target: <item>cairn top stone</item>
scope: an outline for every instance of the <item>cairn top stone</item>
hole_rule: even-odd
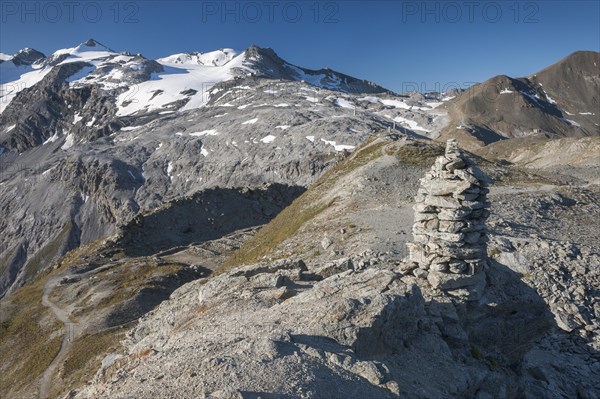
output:
[[[445,157],[450,160],[454,160],[458,158],[462,158],[463,156],[462,152],[459,148],[458,143],[456,139],[450,139],[446,141]]]

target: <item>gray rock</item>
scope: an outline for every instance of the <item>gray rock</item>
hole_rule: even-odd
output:
[[[444,290],[454,290],[461,288],[480,285],[481,284],[485,284],[485,272],[477,273],[473,275],[459,274],[453,274],[437,272],[432,272],[428,273],[427,279],[433,288]]]
[[[333,244],[333,240],[331,238],[327,237],[326,237],[321,241],[321,245],[323,249],[327,249]]]

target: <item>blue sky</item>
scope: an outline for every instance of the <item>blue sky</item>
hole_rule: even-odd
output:
[[[91,37],[118,51],[138,52],[152,59],[185,51],[208,51],[225,47],[242,50],[253,44],[272,48],[288,62],[312,69],[327,67],[358,77],[371,80],[395,91],[426,90],[456,86],[467,86],[472,82],[483,81],[497,74],[523,76],[534,72],[577,50],[600,50],[600,2],[594,1],[326,1],[75,1],[28,2],[3,0],[0,4],[0,52],[11,54],[24,47],[32,47],[48,54],[60,48],[71,47]]]

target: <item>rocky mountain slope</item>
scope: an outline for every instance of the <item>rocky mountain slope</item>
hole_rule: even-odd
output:
[[[461,137],[463,146],[478,147],[507,138],[520,137],[536,134],[543,134],[549,137],[576,137],[600,135],[600,52],[582,51],[574,53],[552,65],[530,76],[521,78],[513,78],[503,75],[473,86],[448,103],[450,122],[442,132],[441,137]]]
[[[208,53],[175,54],[155,60],[111,49],[92,40],[47,56],[30,49],[1,58],[3,93],[0,119],[0,208],[7,217],[0,220],[0,357],[12,360],[0,363],[0,396],[8,398],[201,397],[213,398],[460,397],[487,398],[598,397],[600,330],[598,300],[600,268],[597,136],[592,126],[598,113],[582,111],[577,120],[580,130],[547,131],[566,110],[597,102],[597,96],[571,94],[569,87],[586,90],[598,82],[587,66],[597,53],[579,53],[527,79],[501,81],[523,91],[515,96],[532,102],[520,108],[502,108],[504,124],[514,126],[533,117],[538,134],[502,139],[467,156],[492,179],[485,195],[474,180],[468,190],[437,193],[453,204],[487,195],[491,206],[486,237],[487,257],[477,281],[486,288],[475,293],[433,284],[435,273],[465,273],[471,269],[439,263],[419,267],[406,259],[415,221],[415,204],[432,185],[418,182],[445,151],[433,138],[458,137],[463,146],[480,143],[462,128],[451,132],[460,110],[484,109],[480,116],[490,116],[486,101],[469,103],[463,94],[447,103],[449,95],[397,95],[371,83],[327,69],[312,71],[286,63],[271,50],[252,47],[241,53],[227,48]],[[468,231],[442,236],[462,247]],[[437,238],[439,226],[427,215],[426,230]],[[589,85],[562,84],[582,75]],[[443,228],[464,228],[457,219]]]
[[[351,150],[373,132],[389,128],[403,134],[430,135],[443,126],[445,111],[436,111],[441,102],[420,95],[399,96],[375,85],[330,70],[312,71],[293,66],[279,58],[272,50],[252,47],[239,55],[228,48],[209,53],[178,54],[155,61],[126,53],[117,53],[91,40],[73,48],[60,50],[48,57],[38,58],[30,65],[13,64],[18,55],[0,65],[16,71],[5,86],[21,89],[4,95],[0,120],[1,156],[0,207],[8,217],[0,221],[4,234],[0,239],[0,297],[15,284],[23,284],[68,250],[113,233],[139,213],[147,212],[171,200],[214,187],[255,187],[276,183],[290,185],[292,191],[313,181],[345,150]]]
[[[22,151],[41,144],[57,134],[72,134],[79,140],[82,133],[91,139],[108,135],[129,124],[127,116],[139,116],[143,114],[195,109],[204,105],[217,90],[211,90],[215,84],[232,79],[253,76],[290,81],[302,81],[314,86],[349,93],[388,93],[383,87],[330,70],[311,71],[290,64],[281,59],[270,49],[263,49],[254,46],[239,54],[229,48],[208,53],[177,54],[154,61],[125,52],[118,53],[92,39],[73,48],[60,49],[47,58],[35,50],[26,49],[0,64],[3,88],[0,124],[12,127],[1,132],[0,143],[4,149]],[[81,129],[84,124],[94,129]]]
[[[222,265],[218,275],[184,285],[128,332],[121,348],[106,356],[92,383],[69,394],[78,398],[113,397],[144,397],[267,398],[418,397],[529,398],[597,397],[600,393],[594,381],[600,376],[597,292],[600,281],[600,254],[592,223],[600,211],[597,188],[570,187],[557,184],[549,177],[532,175],[478,159],[479,166],[491,177],[488,264],[485,268],[485,288],[478,297],[468,299],[432,287],[424,273],[403,261],[411,234],[414,198],[418,190],[418,180],[441,151],[437,146],[387,136],[374,139],[329,172]]]

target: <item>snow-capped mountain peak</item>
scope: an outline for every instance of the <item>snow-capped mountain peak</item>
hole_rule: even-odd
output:
[[[256,72],[247,66],[245,53],[238,54],[229,48],[207,53],[187,53],[177,54],[156,60],[164,68],[149,80],[140,83],[118,96],[117,101],[118,110],[117,115],[122,116],[162,109],[178,109],[182,111],[201,107],[208,101],[210,96],[209,91],[215,84],[245,74],[251,74]]]
[[[218,83],[236,78],[251,76],[300,82],[320,88],[349,93],[383,93],[385,89],[369,82],[357,79],[329,69],[311,70],[293,65],[280,58],[272,49],[252,46],[240,53],[228,47],[209,52],[178,53],[154,60],[124,52],[118,53],[92,38],[76,46],[57,50],[49,58],[34,50],[22,50],[23,55],[2,56],[13,61],[0,63],[3,84],[8,83],[8,89],[1,93],[0,114],[19,92],[36,84],[55,68],[66,68],[60,74],[66,83],[75,88],[93,85],[105,91],[113,98],[117,109],[116,116],[138,115],[158,110],[167,112],[188,110],[204,106],[210,99],[212,87]],[[27,68],[15,68],[15,65],[28,65]],[[20,64],[15,60],[20,57],[24,59]]]
[[[175,54],[156,60],[162,64],[172,64],[193,65],[216,66],[223,66],[237,56],[239,54],[235,50],[228,48],[218,50],[204,53],[200,52],[182,53]]]
[[[100,43],[94,39],[91,38],[86,41],[82,43],[78,46],[76,48],[80,51],[105,51],[114,53],[115,51],[104,45]]]
[[[102,60],[117,54],[116,52],[94,40],[95,39],[90,39],[75,47],[56,50],[48,60],[48,64],[54,64],[52,65],[83,61]]]

